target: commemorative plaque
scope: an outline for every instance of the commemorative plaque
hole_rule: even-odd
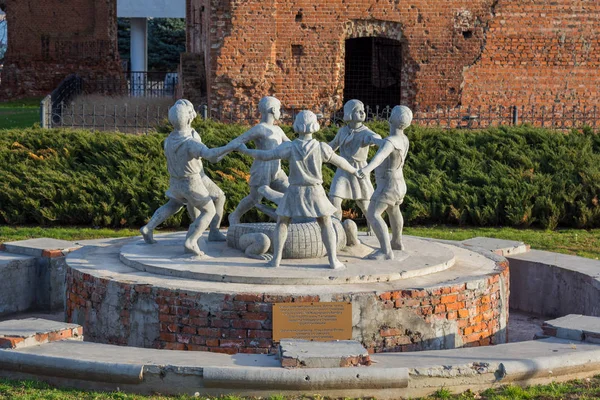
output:
[[[319,341],[344,340],[348,340],[352,339],[352,307],[351,303],[334,302],[317,302],[313,303],[276,303],[273,307],[273,341],[279,341],[282,339],[301,339]]]

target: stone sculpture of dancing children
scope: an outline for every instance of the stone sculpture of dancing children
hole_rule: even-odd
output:
[[[205,255],[200,249],[198,241],[216,214],[215,207],[201,176],[202,166],[201,157],[205,158],[215,163],[222,156],[234,149],[234,144],[212,149],[208,149],[198,138],[193,137],[191,125],[193,118],[186,103],[178,102],[169,110],[169,119],[175,130],[165,139],[164,148],[170,180],[170,186],[166,194],[170,200],[155,212],[149,223],[140,230],[146,242],[152,242],[151,232],[158,224],[176,213],[184,204],[199,210],[199,214],[190,226],[184,246],[187,253],[191,253],[201,257]]]
[[[227,239],[219,230],[224,211],[224,207],[226,200],[225,194],[206,174],[201,164],[200,172],[200,176],[203,183],[207,189],[215,207],[215,215],[210,223],[208,241],[219,242]],[[158,213],[156,219],[153,218],[141,231],[146,242],[150,244],[155,243],[153,236],[153,230],[162,223],[170,216],[169,213]],[[182,104],[187,107],[192,121],[196,118],[197,115],[193,105],[190,101],[183,99],[179,99],[175,104]],[[192,221],[196,219],[199,215],[199,210],[187,203],[187,211]],[[192,136],[201,142],[201,136],[192,128]]]
[[[367,166],[367,159],[370,145],[377,139],[382,139],[363,124],[366,118],[364,104],[358,100],[350,100],[344,106],[344,121],[348,124],[339,130],[335,137],[329,144],[335,151],[339,148],[340,155],[354,167],[359,169]],[[353,199],[366,217],[369,201],[374,191],[369,175],[366,175],[366,179],[360,179],[342,169],[337,169],[332,182],[329,194],[330,199],[337,210],[334,216],[342,220],[342,200],[347,199]]]
[[[413,116],[412,111],[406,106],[395,106],[390,117],[390,135],[386,138],[379,141],[380,148],[369,164],[360,171],[367,176],[375,169],[376,183],[377,187],[371,199],[367,214],[367,218],[380,244],[380,249],[371,254],[368,258],[373,259],[384,259],[389,260],[394,258],[394,250],[403,250],[402,236],[403,220],[400,208],[407,190],[403,172],[403,167],[409,148],[409,141],[403,130],[411,124]],[[387,211],[392,230],[392,238],[390,242],[388,228],[381,215]]]
[[[322,239],[328,254],[329,264],[332,269],[345,267],[337,258],[336,249],[336,237],[331,218],[336,210],[329,200],[322,186],[322,163],[327,162],[345,170],[349,173],[361,177],[360,173],[342,157],[337,156],[328,144],[319,142],[312,138],[312,134],[318,131],[320,127],[315,114],[309,111],[302,111],[297,115],[294,125],[294,130],[300,137],[291,142],[284,143],[272,150],[264,151],[247,149],[245,145],[240,145],[239,150],[257,159],[265,161],[279,159],[289,160],[289,181],[290,185],[280,202],[276,211],[278,216],[273,245],[274,252],[273,259],[268,265],[277,268],[280,264],[284,245],[288,232],[288,226],[293,218],[316,218],[321,230]]]
[[[229,221],[230,225],[239,224],[243,215],[251,209],[259,204],[263,197],[259,190],[260,187],[265,186],[269,187],[279,192],[285,192],[288,186],[288,179],[285,173],[281,170],[280,159],[274,159],[265,161],[258,159],[253,162],[250,171],[250,194],[241,201],[236,208],[229,216]],[[281,128],[275,125],[275,121],[279,120],[281,115],[281,104],[279,100],[273,97],[264,97],[259,103],[259,110],[261,114],[261,122],[237,138],[233,142],[237,145],[244,144],[250,141],[254,141],[256,148],[262,150],[270,150],[275,148],[284,142],[290,141]]]

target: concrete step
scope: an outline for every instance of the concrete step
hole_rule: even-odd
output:
[[[34,318],[21,320],[11,320],[0,322],[0,349],[18,349],[67,339],[83,341],[83,328],[79,325]]]
[[[516,241],[482,237],[477,237],[471,239],[465,240],[461,242],[463,245],[483,248],[501,256],[516,255],[526,253],[530,250],[530,246],[522,242]]]
[[[600,318],[591,316],[578,315],[574,314],[571,314],[560,318],[544,322],[542,328],[544,335],[553,336],[561,339],[577,341],[587,341],[593,343],[600,344]]]
[[[73,242],[47,238],[39,238],[35,239],[31,239],[5,243],[1,245],[0,250],[15,254],[19,254],[28,256],[50,258],[62,257],[70,252],[80,248]]]
[[[35,303],[35,293],[32,289],[35,285],[37,281],[37,262],[35,257],[9,253],[0,251],[0,316],[22,312],[31,308]]]

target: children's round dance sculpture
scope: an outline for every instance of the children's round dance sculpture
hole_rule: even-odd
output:
[[[193,105],[188,100],[180,100],[169,110],[169,119],[175,129],[165,141],[164,147],[170,179],[170,187],[166,194],[168,202],[157,210],[141,232],[146,243],[154,245],[153,229],[185,206],[193,221],[183,243],[183,252],[175,259],[204,266],[236,259],[232,264],[241,265],[239,258],[255,261],[247,267],[257,268],[262,260],[269,267],[315,267],[328,265],[333,270],[343,270],[346,263],[362,264],[395,259],[397,263],[406,258],[402,237],[403,219],[400,208],[407,191],[402,169],[408,152],[409,142],[403,131],[412,123],[412,112],[405,106],[394,107],[390,119],[390,135],[383,139],[364,125],[365,117],[364,104],[358,100],[350,100],[344,107],[344,121],[348,124],[341,128],[331,143],[320,142],[312,137],[320,128],[316,115],[310,111],[300,111],[292,125],[298,137],[291,141],[275,123],[281,117],[281,103],[275,97],[264,97],[259,104],[261,122],[223,147],[210,149],[202,143],[200,135],[190,126],[196,115]],[[216,163],[233,150],[252,156],[254,161],[250,170],[250,194],[242,200],[229,218],[230,225],[226,238],[219,230],[225,199],[224,194],[204,172],[202,159]],[[341,223],[341,206],[344,199],[353,199],[366,216],[369,225],[377,239],[378,245],[370,238],[367,243],[358,239],[356,224],[350,220]],[[275,223],[241,223],[242,216],[254,207],[274,219]],[[329,163],[338,167],[328,195],[323,188],[322,163]],[[391,240],[387,226],[382,216],[385,211],[388,215],[392,231]],[[380,148],[369,163],[368,153],[371,146]],[[281,159],[289,165],[289,178],[281,168]],[[276,209],[260,203],[263,198],[277,204]],[[376,189],[371,182],[370,174],[375,171]],[[253,142],[256,149],[246,148],[247,142]],[[201,236],[208,227],[209,231],[205,241]],[[393,263],[387,267],[393,272]],[[176,255],[172,247],[169,254]]]
[[[315,113],[302,110],[293,123],[294,137],[289,139],[276,125],[281,113],[279,100],[268,96],[259,103],[261,122],[223,147],[209,149],[190,125],[196,114],[190,102],[181,99],[170,109],[169,117],[174,129],[163,143],[170,180],[166,201],[141,230],[143,237],[87,246],[66,258],[70,270],[67,290],[77,298],[66,306],[71,321],[85,320],[85,331],[100,339],[138,346],[263,354],[277,350],[271,331],[277,319],[272,303],[300,302],[345,303],[352,304],[352,338],[377,351],[402,351],[456,348],[471,343],[503,343],[506,339],[509,284],[505,259],[484,250],[458,244],[402,236],[403,220],[400,208],[407,190],[402,171],[410,144],[403,130],[411,124],[412,112],[406,107],[396,106],[391,113],[389,133],[382,138],[364,126],[364,105],[358,100],[349,101],[344,108],[346,124],[329,144],[312,137],[320,128]],[[231,214],[226,236],[219,229],[225,195],[204,172],[203,161],[214,163],[236,151],[252,161],[249,194]],[[469,297],[473,302],[492,307],[481,311],[489,329],[474,335],[466,317],[460,322],[455,310],[435,307],[443,293]],[[185,207],[193,220],[188,231],[153,235],[157,226]],[[372,233],[359,232],[353,220],[339,221],[343,200],[354,200],[364,213]],[[338,167],[329,194],[323,186],[323,163]],[[242,217],[253,207],[271,218],[271,222],[249,223]],[[325,338],[319,329],[290,332],[292,337]],[[127,309],[127,316],[115,319],[115,307]],[[390,227],[382,217],[387,213]]]

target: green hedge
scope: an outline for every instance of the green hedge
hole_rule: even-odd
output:
[[[408,224],[438,223],[483,226],[536,226],[553,229],[559,226],[586,228],[600,227],[600,137],[588,131],[566,134],[524,126],[476,131],[448,131],[412,127],[408,130],[411,146],[405,172],[408,184],[408,195],[402,210]],[[138,136],[80,131],[31,129],[0,132],[0,224],[89,225],[106,227],[141,226],[165,200],[168,178],[162,146],[168,127],[162,127],[162,132],[146,136]],[[217,165],[205,164],[207,172],[227,194],[226,212],[230,212],[248,192],[247,177],[251,159],[234,152]],[[223,145],[244,131],[247,127],[198,121],[195,126],[210,147]],[[188,223],[183,211],[166,224],[174,227]],[[334,128],[325,128],[316,137],[321,140],[331,140],[335,133]],[[387,134],[387,123],[376,123],[371,128],[382,134]],[[334,170],[325,167],[325,187],[329,185]],[[254,211],[246,216],[249,220],[263,218]]]

